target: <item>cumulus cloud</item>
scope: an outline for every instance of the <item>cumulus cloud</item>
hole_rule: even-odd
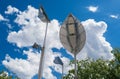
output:
[[[4,61],[2,61],[3,65],[6,65],[4,66],[13,72],[17,74],[16,75],[22,79],[32,79],[33,76],[37,74],[39,66],[40,54],[42,53],[36,52],[36,53],[32,51],[34,50],[30,49],[29,51],[23,51],[23,54],[26,55],[27,55],[27,59],[25,59],[19,58],[21,59],[16,58],[14,59],[12,58],[8,55],[6,55],[6,57]],[[46,53],[44,65],[43,70],[44,68],[43,73],[43,77],[46,79],[57,79],[52,73],[52,69],[51,71],[50,67],[54,68],[57,72],[61,72],[61,66],[59,65],[54,64],[53,61],[56,56],[60,56],[60,54],[57,54],[53,53],[50,49],[49,52]],[[65,61],[66,65],[64,66],[67,68],[65,72],[66,72],[72,67],[68,66],[68,65],[70,61],[68,58],[63,57],[62,60]]]
[[[111,18],[118,19],[118,15],[110,15]]]
[[[110,53],[112,49],[112,48],[109,42],[107,42],[104,36],[103,36],[107,29],[107,24],[103,21],[96,22],[94,19],[89,19],[87,20],[82,22],[83,26],[85,27],[86,33],[86,43],[82,51],[80,51],[82,52],[78,54],[78,58],[87,57],[95,58],[96,59],[102,57],[105,59],[112,59],[112,54]]]
[[[4,18],[0,13],[0,20],[4,20]]]
[[[17,8],[13,7],[10,5],[7,7],[7,11],[5,11],[5,14],[9,14],[18,13],[20,12]]]
[[[18,16],[15,20],[16,24],[17,22],[18,24],[23,26],[21,30],[17,31],[19,32],[14,31],[10,33],[9,32],[8,38],[7,38],[9,42],[14,43],[16,43],[18,47],[21,47],[30,46],[34,44],[34,42],[36,42],[41,45],[42,45],[45,32],[46,24],[47,23],[43,23],[37,16],[39,15],[37,13],[39,12],[34,8],[30,6],[28,6],[28,10],[23,12],[19,15]],[[47,38],[50,39],[46,41],[49,43],[47,43],[48,45],[46,46],[53,47],[61,47],[61,45],[59,41],[59,22],[56,20],[52,20],[48,25],[48,34]],[[54,42],[51,42],[52,41]]]
[[[38,66],[39,56],[40,56],[39,53],[32,53],[32,51],[31,50],[27,51],[24,51],[24,55],[25,53],[28,57],[27,60],[23,59],[14,58],[16,59],[11,58],[8,54],[5,59],[2,63],[4,64],[6,68],[9,68],[12,72],[16,73],[16,75],[22,79],[30,79],[37,73],[38,67],[35,66]]]
[[[43,43],[43,40],[45,32],[46,23],[44,23],[37,17],[38,15],[38,10],[31,6],[28,6],[27,10],[24,11],[18,14],[17,17],[14,22],[18,23],[17,24],[21,25],[21,29],[18,31],[14,31],[10,32],[7,38],[8,42],[16,44],[19,48],[24,47],[32,46],[34,43],[35,42],[41,45],[42,47]],[[77,55],[77,57],[79,60],[88,57],[94,58],[96,59],[101,57],[101,56],[106,59],[111,59],[112,57],[111,53],[109,52],[113,49],[112,48],[109,43],[110,42],[107,42],[104,36],[103,36],[107,29],[107,24],[103,21],[96,22],[94,19],[89,19],[85,21],[82,21],[82,25],[83,24],[86,31],[86,43],[84,47],[81,52]],[[64,70],[66,74],[69,69],[74,68],[68,65],[70,60],[66,57],[62,56],[62,55],[62,53],[56,53],[51,50],[53,48],[55,48],[60,49],[62,46],[60,42],[59,38],[60,22],[59,24],[58,20],[51,20],[51,21],[48,25],[48,31],[46,43],[45,58],[45,62],[43,76],[46,79],[57,79],[52,73],[52,69],[49,67],[51,67],[56,71],[61,73],[61,66],[59,65],[54,64],[53,61],[56,56],[60,56],[65,65],[65,69]],[[20,78],[25,79],[30,79],[38,72],[38,68],[40,55],[41,53],[36,52],[36,53],[31,51],[34,51],[31,49],[28,50],[30,51],[26,51],[22,52],[26,55],[27,55],[27,59],[17,59],[19,58],[14,59],[9,56],[6,56],[6,58],[3,62],[3,66],[4,65],[9,69],[18,75]]]
[[[8,19],[4,18],[0,13],[0,21],[8,21]]]
[[[88,7],[87,7],[89,11],[94,12],[96,12],[98,10],[98,6],[90,6]]]

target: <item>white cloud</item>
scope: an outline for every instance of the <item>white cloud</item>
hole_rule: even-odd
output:
[[[4,20],[4,18],[0,13],[0,20]]]
[[[30,51],[24,51],[24,55],[25,53],[28,57],[27,60],[23,59],[14,58],[16,59],[14,59],[7,55],[5,61],[4,59],[3,63],[7,69],[8,67],[12,72],[17,73],[15,74],[19,76],[17,77],[20,77],[22,79],[30,79],[37,73],[38,67],[35,66],[37,65],[38,66],[39,57],[39,53],[33,53]]]
[[[7,7],[7,11],[5,11],[5,14],[9,14],[18,13],[20,12],[17,8],[13,7],[10,5]]]
[[[98,6],[90,6],[88,7],[87,7],[89,11],[94,12],[96,12],[98,10]]]
[[[86,43],[82,51],[80,51],[82,52],[78,54],[78,58],[80,58],[85,57],[83,58],[88,57],[94,58],[96,59],[102,57],[105,59],[110,59],[112,58],[112,54],[110,53],[112,49],[112,48],[109,42],[107,42],[104,36],[103,36],[107,29],[107,24],[103,21],[96,22],[94,19],[89,19],[87,20],[82,22],[83,26],[84,25],[86,32]]]
[[[8,21],[8,19],[5,19],[0,13],[0,21]]]
[[[117,15],[110,15],[111,18],[118,19],[119,16]]]
[[[46,24],[40,21],[38,17],[38,10],[31,6],[28,6],[28,9],[24,11],[17,15],[17,17],[15,20],[15,22],[22,26],[20,30],[18,32],[14,31],[10,32],[7,39],[9,43],[14,43],[19,47],[25,47],[32,46],[34,42],[36,42],[41,45],[43,44],[44,33]],[[84,25],[86,32],[86,43],[84,47],[77,57],[79,59],[83,59],[87,57],[96,58],[102,57],[106,59],[111,59],[112,57],[111,53],[109,52],[113,49],[112,48],[109,43],[109,42],[106,41],[104,36],[102,35],[106,32],[107,28],[107,24],[103,21],[96,22],[94,19],[89,19],[81,23]],[[55,47],[59,49],[63,46],[61,44],[59,38],[60,23],[56,20],[52,20],[49,24],[48,29],[48,33],[46,43],[46,47],[45,54],[46,52],[45,60],[44,71],[43,76],[47,79],[56,79],[56,77],[52,74],[52,70],[49,68],[52,67],[56,70],[55,71],[61,72],[61,66],[59,65],[54,64],[53,61],[55,56],[61,56],[61,54],[59,53],[53,53],[51,49],[51,48]],[[20,78],[25,79],[30,79],[36,74],[38,70],[39,60],[40,54],[38,53],[33,53],[31,49],[28,51],[24,51],[23,53],[27,55],[28,58],[26,60],[24,59],[17,59],[19,58],[14,59],[9,56],[6,56],[6,58],[3,62],[4,65],[9,69],[18,75]],[[62,61],[63,59],[65,66],[65,70],[64,68],[65,74],[69,69],[74,68],[68,65],[70,60],[68,58],[64,57],[62,57]]]
[[[16,75],[22,79],[30,79],[35,75],[37,74],[39,66],[40,55],[37,51],[36,53],[32,52],[34,50],[30,49],[29,51],[25,51],[23,52],[25,56],[26,55],[27,55],[27,59],[20,59],[16,58],[14,59],[12,58],[8,55],[6,55],[6,57],[4,61],[2,61],[3,65],[5,65],[5,67],[9,69],[13,72],[17,74]],[[51,71],[50,66],[54,68],[56,71],[61,72],[61,66],[59,65],[54,64],[53,61],[55,57],[56,56],[60,56],[60,54],[57,54],[53,53],[50,49],[49,52],[46,53],[45,61],[44,65],[43,76],[45,79],[57,79],[52,73],[52,69]],[[66,67],[67,67],[67,68],[66,70],[68,71],[70,69],[69,65],[68,68],[67,66],[69,64],[69,61],[68,59],[63,57],[62,59],[63,61],[68,61],[68,62],[66,62],[68,64],[66,65],[64,66]]]
[[[14,32],[16,31],[9,33],[8,40],[8,41],[12,43],[16,43],[18,47],[30,46],[34,44],[34,42],[36,42],[40,44],[41,45],[42,45],[45,32],[46,24],[40,21],[38,17],[37,18],[38,14],[37,15],[38,11],[34,8],[30,6],[28,6],[28,10],[27,10],[23,12],[19,15],[18,16],[15,21],[17,23],[21,25],[23,25],[22,29],[17,32]],[[52,20],[50,24],[49,22],[48,29],[48,34],[47,38],[50,40],[47,40],[49,44],[49,47],[54,47],[52,46],[59,47],[57,46],[62,47],[59,45],[61,45],[59,41],[59,34],[58,34],[60,26],[59,28],[59,24],[57,20]],[[50,42],[53,41],[55,42]]]
[[[19,24],[19,25],[32,25],[33,23],[33,26],[37,26],[38,25],[40,20],[39,21],[38,14],[38,10],[31,6],[28,6],[27,10],[25,10],[25,11],[20,13],[15,20],[15,22]],[[31,24],[29,24],[29,23],[30,23]],[[38,24],[35,24],[36,23]]]

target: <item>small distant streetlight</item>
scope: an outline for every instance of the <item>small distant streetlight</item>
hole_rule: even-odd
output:
[[[41,45],[39,45],[35,42],[32,47],[32,48],[37,49],[38,49],[38,53],[40,49],[41,51],[42,49]]]
[[[63,79],[63,73],[64,65],[62,61],[59,57],[55,57],[54,61],[52,61],[56,64],[60,64],[62,67],[62,79]]]
[[[37,49],[42,47],[35,42],[32,47],[33,48]]]

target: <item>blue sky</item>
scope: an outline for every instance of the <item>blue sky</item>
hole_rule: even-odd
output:
[[[80,20],[84,27],[86,31],[86,43],[84,47],[81,51],[77,56],[78,60],[83,59],[87,57],[96,58],[102,57],[106,59],[111,59],[112,57],[111,53],[109,52],[114,48],[119,48],[120,46],[120,42],[119,37],[120,33],[119,28],[120,30],[120,10],[119,6],[120,2],[119,0],[106,0],[102,1],[94,0],[75,0],[77,1],[69,0],[58,0],[60,1],[54,0],[50,1],[50,0],[18,0],[0,0],[0,37],[1,35],[0,42],[0,70],[5,70],[14,73],[22,79],[37,79],[37,74],[40,55],[40,53],[31,47],[34,42],[36,42],[41,45],[43,44],[43,40],[45,27],[45,23],[44,23],[37,17],[38,15],[38,9],[41,4],[44,8],[48,16],[51,21],[49,24],[47,40],[48,39],[46,43],[47,45],[46,50],[45,67],[44,71],[43,76],[46,79],[60,79],[61,73],[61,66],[56,64],[52,62],[57,55],[61,58],[65,65],[65,69],[64,73],[66,74],[69,69],[74,68],[70,66],[69,65],[69,61],[73,59],[73,55],[68,52],[68,51],[64,49],[60,42],[59,37],[59,30],[62,23],[68,15],[70,13],[71,13]]]

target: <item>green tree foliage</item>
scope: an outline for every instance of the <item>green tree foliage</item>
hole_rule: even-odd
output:
[[[1,71],[0,74],[0,79],[19,79],[21,78],[11,76],[10,77],[6,71]]]
[[[79,79],[120,79],[120,50],[118,49],[114,49],[112,52],[114,56],[114,59],[112,60],[108,60],[100,59],[94,60],[89,58],[85,60],[77,61],[78,71],[77,70],[78,78]],[[73,70],[69,70],[69,73],[63,78],[66,79],[74,79],[74,68]],[[74,63],[72,60],[72,64]]]
[[[3,71],[1,71],[0,74],[0,79],[12,79],[12,76],[8,76],[7,72]]]
[[[114,49],[112,52],[114,56],[114,59],[110,61],[110,65],[109,63],[110,69],[110,77],[113,79],[120,79],[120,49]]]

